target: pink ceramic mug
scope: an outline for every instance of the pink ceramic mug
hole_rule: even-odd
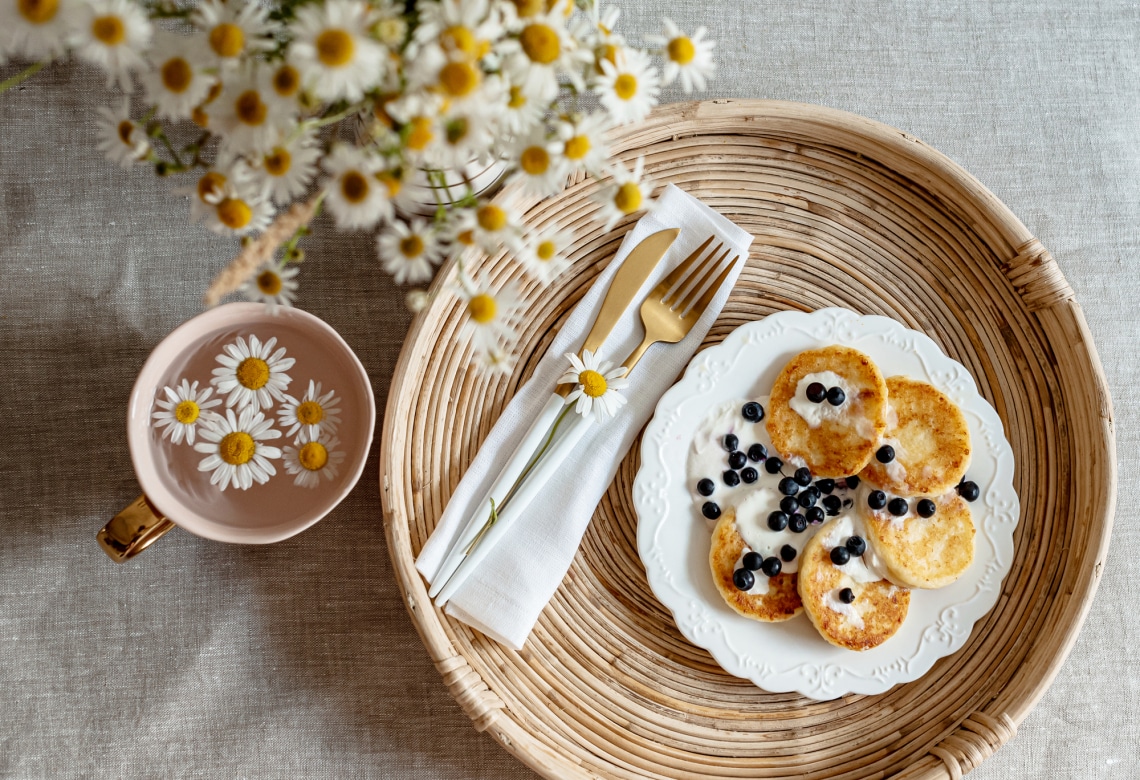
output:
[[[176,525],[202,537],[224,542],[260,544],[284,540],[315,524],[342,501],[363,474],[375,423],[375,403],[367,373],[351,349],[331,327],[311,314],[292,308],[280,308],[270,315],[261,303],[233,303],[209,310],[177,327],[151,353],[139,374],[129,399],[128,440],[134,469],[144,494],[100,530],[97,540],[110,557],[120,563],[143,550]],[[199,470],[199,464],[208,457],[184,440],[177,445],[155,421],[156,401],[167,398],[163,388],[177,388],[183,379],[198,383],[198,392],[209,385],[225,347],[240,338],[249,344],[251,335],[263,343],[276,337],[273,353],[282,348],[295,363],[283,372],[291,379],[285,393],[301,400],[309,389],[310,380],[321,384],[321,395],[334,390],[339,421],[335,434],[339,441],[334,451],[345,453],[334,474],[321,474],[316,488],[298,484],[281,457],[270,461],[277,473],[264,484],[253,483],[246,491],[232,484],[225,491],[210,483],[211,472]],[[283,404],[276,400],[264,416],[281,435],[264,443],[282,450],[302,444],[277,415]],[[209,401],[220,398],[224,402],[210,411],[225,413],[227,394],[215,390]],[[194,441],[201,443],[204,422],[198,424]]]

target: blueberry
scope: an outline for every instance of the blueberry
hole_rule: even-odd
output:
[[[906,499],[896,497],[889,502],[888,507],[888,511],[895,516],[902,516],[907,514],[909,508]]]
[[[826,398],[829,404],[836,406],[843,404],[846,399],[845,394],[841,387],[836,386],[831,388],[827,391]]]
[[[724,449],[730,452],[737,450],[739,443],[738,437],[732,434],[726,434],[723,439],[723,445]]]
[[[740,481],[740,476],[736,471],[728,470],[722,474],[722,479],[727,486],[732,487],[739,485]]]
[[[779,558],[773,557],[766,558],[762,565],[762,572],[769,577],[774,577],[780,574],[782,568],[782,564]]]
[[[809,384],[806,390],[806,395],[809,401],[816,403],[821,403],[826,399],[827,393],[827,389],[822,383],[814,382]]]
[[[855,595],[851,588],[842,588],[839,593],[838,596],[841,602],[845,604],[851,604],[855,599]]]
[[[786,477],[781,479],[778,485],[779,492],[788,496],[793,496],[797,494],[799,490],[799,486],[793,477]]]
[[[794,481],[803,488],[811,484],[812,478],[810,470],[806,467],[799,467],[794,473]]]
[[[805,508],[813,507],[816,503],[817,499],[813,492],[809,489],[800,492],[797,498],[797,501],[800,507]]]
[[[829,495],[823,498],[822,504],[828,516],[834,516],[838,515],[841,509],[841,501],[839,497],[834,495]]]
[[[796,496],[786,496],[780,500],[780,510],[789,515],[793,514],[798,511],[799,505]]]
[[[783,545],[780,551],[780,557],[785,562],[789,562],[795,559],[797,552],[796,548],[790,545]]]
[[[712,479],[704,478],[697,483],[697,490],[699,494],[706,497],[712,495],[715,489],[715,484]]]
[[[764,416],[764,410],[762,406],[755,402],[747,402],[742,409],[742,415],[746,421],[755,423],[761,421]]]
[[[847,489],[853,490],[857,488],[860,482],[860,478],[855,475],[845,477],[844,481]]]
[[[891,445],[883,445],[876,451],[876,459],[881,463],[886,464],[892,462],[895,458],[895,451]]]
[[[719,518],[721,514],[721,508],[715,503],[710,501],[705,503],[702,508],[702,512],[705,517],[711,520],[715,520]]]
[[[765,469],[770,474],[774,474],[779,473],[783,466],[783,462],[778,458],[772,455],[765,460]]]
[[[822,491],[815,485],[812,485],[808,487],[807,486],[806,491],[812,494],[815,500],[817,501],[821,499],[823,495]]]
[[[919,516],[923,518],[928,518],[933,516],[936,512],[936,504],[931,499],[925,498],[920,500],[917,504],[916,510]]]
[[[868,494],[867,502],[869,507],[873,510],[881,510],[886,506],[887,502],[886,494],[880,490],[874,490]]]
[[[780,511],[775,511],[770,513],[767,520],[768,527],[772,530],[777,532],[782,531],[787,527],[789,520],[788,515]]]
[[[740,591],[748,591],[755,585],[755,577],[752,571],[744,568],[736,570],[733,575],[733,583]]]
[[[764,560],[762,555],[754,551],[750,551],[743,556],[743,564],[744,568],[753,571],[759,570]]]
[[[968,502],[972,502],[978,499],[980,495],[980,490],[977,484],[971,481],[963,481],[957,488],[959,495]]]
[[[767,453],[766,448],[761,444],[757,443],[752,445],[747,452],[747,457],[754,462],[763,462],[767,457]]]
[[[732,451],[728,457],[728,462],[731,468],[736,469],[742,469],[747,463],[747,457],[745,453],[740,451]]]
[[[830,560],[837,566],[843,566],[850,560],[850,553],[846,547],[835,547],[830,552]]]
[[[830,478],[826,479],[821,479],[816,481],[815,485],[821,492],[821,493],[830,495],[834,490],[836,486],[835,480]]]
[[[802,533],[807,530],[808,522],[808,518],[803,514],[795,513],[789,519],[788,528],[794,533]]]
[[[747,484],[752,484],[758,479],[759,475],[756,469],[752,467],[746,467],[740,473],[741,479]]]
[[[825,518],[825,511],[820,507],[816,506],[808,509],[805,514],[807,521],[813,524],[819,524],[823,522]]]
[[[846,540],[845,547],[853,556],[861,556],[865,553],[867,545],[864,539],[859,536],[851,536]]]

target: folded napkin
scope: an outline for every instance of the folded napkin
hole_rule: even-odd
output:
[[[445,606],[445,612],[518,651],[567,571],[595,509],[637,435],[653,413],[659,399],[682,372],[720,312],[729,294],[726,286],[680,344],[652,346],[630,376],[630,386],[623,392],[628,401],[614,418],[593,425],[553,478]],[[528,381],[507,406],[451,497],[437,527],[416,560],[417,569],[431,582],[464,524],[488,490],[555,388],[555,383],[569,365],[565,353],[578,352],[594,322],[612,278],[629,252],[648,236],[664,229],[681,227],[681,233],[598,352],[602,358],[620,364],[645,336],[639,314],[640,302],[658,282],[712,234],[732,248],[742,258],[728,279],[734,283],[754,237],[677,187],[669,185],[655,210],[641,219],[626,236],[614,260],[578,304]]]

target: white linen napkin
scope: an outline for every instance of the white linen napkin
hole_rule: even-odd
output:
[[[678,345],[653,345],[630,375],[630,385],[624,392],[628,402],[613,418],[591,426],[580,445],[568,455],[561,469],[445,606],[445,612],[497,640],[520,651],[540,613],[558,587],[570,565],[594,511],[635,438],[651,416],[658,401],[686,366],[726,302],[730,285],[720,292],[687,336]],[[741,256],[729,279],[734,284],[754,237],[676,186],[668,185],[655,210],[642,218],[626,236],[613,260],[576,307],[527,382],[507,406],[452,495],[437,526],[415,563],[430,584],[473,509],[472,503],[481,500],[554,390],[556,381],[569,365],[565,353],[579,351],[596,317],[613,276],[630,251],[649,235],[667,228],[682,228],[676,240],[598,352],[602,358],[619,364],[645,336],[638,311],[645,294],[712,234]]]

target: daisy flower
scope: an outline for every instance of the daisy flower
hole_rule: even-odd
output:
[[[317,164],[321,156],[321,151],[317,143],[315,131],[310,130],[290,138],[279,132],[275,143],[264,152],[251,168],[251,178],[257,186],[267,189],[273,201],[280,205],[285,205],[304,194],[317,173]]]
[[[272,90],[272,96],[275,100],[285,103],[291,107],[295,107],[300,96],[302,83],[300,71],[288,62],[278,63],[271,73],[269,79]]]
[[[667,85],[680,78],[684,93],[690,93],[694,89],[705,90],[708,79],[714,75],[715,65],[712,54],[715,45],[713,41],[704,40],[707,31],[703,26],[698,28],[692,37],[686,36],[670,19],[664,18],[665,32],[664,36],[650,36],[646,38],[650,44],[661,47],[665,62],[662,82]]]
[[[144,68],[143,54],[150,45],[154,31],[144,9],[130,0],[88,0],[76,16],[76,26],[69,40],[81,58],[105,70],[108,75],[108,90],[118,84],[125,93],[133,90],[131,74]]]
[[[377,249],[385,271],[392,274],[396,284],[428,282],[434,276],[433,265],[438,264],[443,257],[438,236],[425,219],[415,218],[409,224],[396,219],[377,237]]]
[[[75,0],[0,0],[0,37],[8,54],[31,61],[49,61],[66,54],[67,39],[73,28],[73,21],[78,11]]]
[[[372,21],[369,6],[359,0],[328,0],[324,3],[304,5],[297,8],[296,19],[290,28],[294,39],[286,58],[301,73],[303,81],[318,98],[326,101],[347,100],[353,102],[363,99],[364,93],[382,81],[389,65],[389,58],[385,47],[370,37],[368,31]]]
[[[248,188],[251,182],[251,175],[246,163],[239,161],[232,164],[208,169],[199,177],[195,185],[175,189],[173,194],[190,196],[191,218],[193,222],[200,222],[215,215],[217,206],[226,196],[227,192]]]
[[[318,488],[322,475],[328,482],[338,477],[339,469],[346,456],[345,452],[337,449],[340,443],[337,438],[326,433],[318,439],[307,438],[304,434],[295,442],[295,446],[285,446],[284,451],[284,467],[289,474],[295,475],[294,484],[301,487]]]
[[[546,138],[545,128],[539,127],[513,144],[508,159],[508,164],[517,168],[511,181],[520,182],[524,193],[542,197],[556,194],[562,190],[566,182],[566,174],[559,155],[562,145]]]
[[[340,400],[332,390],[322,394],[322,384],[310,380],[306,394],[299,400],[287,395],[283,404],[277,411],[278,421],[282,428],[287,428],[286,435],[291,437],[299,431],[311,441],[317,440],[322,434],[335,434],[340,421]]]
[[[211,384],[215,386],[220,394],[227,394],[226,406],[240,409],[251,408],[255,411],[270,408],[274,401],[284,401],[286,391],[292,379],[286,372],[295,365],[295,359],[285,357],[286,350],[282,348],[272,352],[277,340],[275,336],[263,344],[255,335],[250,335],[248,344],[240,335],[235,342],[224,346],[224,354],[217,355],[216,360],[222,366],[214,369]]]
[[[495,128],[487,112],[486,107],[467,102],[451,109],[439,118],[439,125],[442,130],[439,140],[430,150],[429,155],[434,168],[458,168],[473,160],[487,156],[495,140]]]
[[[520,86],[510,85],[507,92],[507,101],[505,106],[500,112],[504,128],[509,134],[516,136],[525,134],[542,122],[544,115],[544,110],[541,102],[529,97]]]
[[[484,75],[478,61],[462,56],[449,56],[441,46],[433,43],[421,48],[409,65],[409,86],[413,89],[427,88],[449,101],[458,102],[480,100]]]
[[[390,220],[393,215],[393,207],[388,195],[389,189],[381,184],[374,176],[381,170],[381,160],[357,147],[338,143],[322,161],[323,168],[329,174],[322,185],[327,191],[326,202],[338,228],[372,228],[382,220]]]
[[[392,3],[383,3],[375,1],[371,4],[375,18],[370,29],[372,36],[393,51],[398,51],[403,45],[407,37],[408,25],[403,16],[403,3],[399,6]]]
[[[129,168],[138,162],[146,160],[151,152],[151,146],[144,130],[129,118],[129,98],[124,98],[118,112],[114,111],[102,105],[98,108],[101,118],[97,120],[98,130],[98,148],[108,159],[124,168]]]
[[[493,345],[490,349],[478,353],[476,360],[479,367],[493,374],[510,375],[514,370],[516,359],[514,355],[497,345]]]
[[[521,232],[521,220],[512,207],[490,202],[481,204],[473,209],[466,209],[458,215],[452,228],[453,236],[464,245],[478,245],[490,255],[505,246],[513,249],[519,247]]]
[[[655,204],[650,199],[653,188],[653,182],[643,175],[644,158],[639,156],[632,171],[627,171],[620,162],[615,162],[612,172],[612,181],[598,191],[594,198],[601,206],[597,217],[605,222],[607,230],[624,217],[640,211],[651,211]]]
[[[603,106],[617,124],[622,124],[639,121],[646,116],[657,102],[659,86],[656,68],[652,67],[648,56],[636,49],[625,49],[617,59],[617,64],[601,60],[602,75],[598,77],[595,89]]]
[[[549,102],[557,96],[559,74],[566,75],[573,87],[581,91],[584,87],[580,72],[584,63],[592,62],[593,54],[587,50],[578,48],[575,40],[565,28],[565,4],[570,0],[559,0],[548,12],[536,14],[523,20],[516,38],[509,38],[500,45],[504,70],[512,84],[520,86],[526,95],[542,102]]]
[[[513,342],[517,335],[513,325],[521,310],[522,302],[517,289],[517,283],[511,281],[502,286],[497,292],[493,292],[486,279],[472,280],[461,274],[455,291],[464,302],[466,315],[461,331],[470,339],[478,352],[483,353]]]
[[[560,155],[574,170],[584,170],[596,175],[602,171],[609,156],[608,148],[604,136],[610,125],[610,120],[607,114],[600,111],[575,120],[560,120],[555,127],[560,149]]]
[[[208,411],[222,403],[220,398],[210,399],[214,388],[206,387],[199,392],[197,380],[191,384],[185,378],[177,388],[165,387],[163,391],[167,397],[163,399],[155,399],[155,405],[160,408],[151,415],[156,429],[165,428],[162,438],[169,438],[173,444],[181,444],[184,438],[192,446],[195,442],[195,431],[199,423],[208,424],[217,417],[217,413]]]
[[[211,194],[206,197],[217,197],[212,210],[207,212],[204,221],[207,228],[216,233],[223,235],[229,234],[240,236],[263,231],[271,224],[275,211],[265,190],[258,189],[251,184],[240,185],[228,182],[221,187],[220,197]]]
[[[552,223],[544,228],[533,232],[526,236],[523,246],[516,256],[531,275],[544,285],[550,284],[569,267],[570,261],[567,254],[573,239],[573,232],[561,230],[558,225]]]
[[[204,32],[209,50],[213,56],[213,64],[227,70],[237,65],[244,54],[254,54],[272,49],[274,45],[272,37],[273,26],[268,19],[268,8],[264,7],[255,0],[204,0],[194,11],[190,19],[191,23]],[[205,48],[199,44],[196,49],[201,50]]]
[[[627,370],[621,366],[614,368],[610,361],[599,361],[594,354],[587,350],[581,356],[571,353],[566,354],[571,366],[559,380],[558,384],[575,383],[576,385],[567,398],[567,403],[575,403],[575,412],[585,417],[592,417],[598,421],[613,417],[619,408],[626,403],[626,399],[618,391],[628,386],[628,381],[625,377]]]
[[[175,120],[191,118],[195,108],[205,101],[217,79],[200,59],[201,53],[192,38],[159,31],[149,57],[149,65],[138,74],[148,103],[155,106],[157,117]]]
[[[241,154],[262,154],[272,146],[281,131],[293,118],[294,112],[289,104],[275,99],[268,73],[250,66],[224,82],[222,91],[211,110],[211,130],[222,135],[224,146],[230,151]]]
[[[268,313],[273,314],[278,306],[291,307],[299,284],[294,280],[300,269],[283,266],[271,261],[261,267],[243,286],[243,290],[249,300],[256,302],[265,302]]]
[[[602,13],[593,31],[591,46],[594,51],[594,74],[599,76],[603,73],[601,63],[604,59],[612,63],[616,63],[619,53],[624,50],[626,43],[624,36],[613,32],[621,13],[619,8],[611,6]]]
[[[253,483],[264,484],[277,472],[270,460],[281,458],[281,450],[264,442],[281,437],[280,431],[272,429],[272,420],[265,419],[264,414],[251,406],[242,410],[239,417],[232,409],[227,409],[224,417],[219,417],[201,431],[201,441],[194,445],[194,450],[209,455],[198,463],[198,471],[212,471],[210,484],[219,486],[222,491],[231,485],[246,491]]]
[[[415,34],[416,41],[421,44],[436,43],[450,56],[475,61],[480,60],[490,52],[493,41],[498,40],[504,32],[496,9],[485,0],[442,0],[438,2],[422,3],[416,7],[420,15]]]

